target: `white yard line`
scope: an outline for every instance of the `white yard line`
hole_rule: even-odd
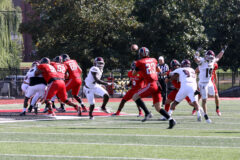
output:
[[[136,159],[141,160],[174,160],[172,159],[161,159],[157,158],[159,159],[153,158],[146,158],[130,157],[112,157],[96,156],[76,156],[60,155],[36,155],[20,154],[0,154],[0,156],[6,156],[13,157],[11,156],[18,157],[36,157],[40,158],[38,157],[51,158],[65,158],[72,159],[70,158],[74,159],[77,158],[94,159],[121,159],[126,160],[130,159],[129,160],[133,159],[136,160]],[[178,159],[173,159],[176,160],[180,160]]]
[[[135,134],[103,134],[83,133],[48,133],[50,132],[45,133],[23,132],[0,132],[0,134],[8,134],[6,135],[12,134],[16,135],[17,134],[34,135],[58,135],[75,136],[114,136],[131,137],[159,137],[176,138],[203,138],[203,139],[207,138],[212,139],[210,138],[219,139],[240,139],[240,137],[232,137],[214,136],[184,136],[166,135],[153,135]]]
[[[77,142],[52,142],[48,141],[44,142],[34,141],[0,141],[0,143],[18,143],[35,144],[33,143],[40,144],[62,144],[79,145],[100,145],[117,146],[136,146],[153,147],[178,147],[183,148],[181,147],[194,148],[210,148],[227,149],[240,149],[240,147],[221,146],[203,146],[185,145],[163,145],[155,144],[157,145],[149,144],[134,144],[128,143],[130,144],[111,143],[97,143]]]

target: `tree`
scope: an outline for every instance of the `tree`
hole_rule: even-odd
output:
[[[222,0],[209,0],[209,3],[206,8],[204,12],[204,24],[206,27],[206,34],[208,35],[210,44],[209,48],[213,50],[218,53],[221,50],[224,45],[228,44],[229,46],[221,61],[219,62],[220,66],[224,68],[225,69],[229,69],[229,68],[235,72],[236,72],[240,65],[240,56],[239,52],[240,48],[239,44],[240,40],[240,14],[239,16],[240,10],[240,1],[230,0],[226,1]]]
[[[153,0],[143,0],[139,1],[136,1],[135,8],[133,14],[142,25],[134,34],[137,38],[142,46],[147,46],[150,50],[152,55],[156,57],[162,55],[168,59],[169,61],[174,58],[181,60],[185,58],[191,58],[199,44],[207,44],[208,39],[204,33],[204,28],[201,17],[205,6],[205,0],[193,1],[195,0],[172,0],[174,1],[164,0],[159,1]]]
[[[31,18],[31,21],[21,24],[21,32],[32,34],[34,44],[37,44],[36,47],[38,58],[45,56],[52,58],[59,54],[66,53],[70,55],[70,57],[76,59],[81,65],[84,71],[92,65],[92,59],[95,57],[100,56],[104,57],[107,67],[111,69],[126,64],[126,60],[130,60],[132,56],[129,52],[129,48],[132,41],[131,32],[138,25],[134,18],[129,16],[133,7],[133,2],[125,0],[124,1],[112,0],[114,1],[102,0],[53,0],[49,1],[35,0],[29,0],[35,13]]]
[[[0,5],[0,26],[1,30],[0,39],[0,67],[4,68],[9,67],[15,68],[20,66],[21,56],[21,42],[22,38],[18,32],[18,28],[21,20],[21,12],[20,8],[14,9],[13,5],[11,0],[1,0]]]

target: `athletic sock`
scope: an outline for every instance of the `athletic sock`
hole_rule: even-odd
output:
[[[169,120],[172,119],[170,115],[169,116],[168,112],[165,111],[167,110],[161,109],[160,109],[159,113],[165,117],[165,118]]]
[[[201,113],[199,109],[197,112],[197,116],[200,117],[201,115]]]
[[[121,110],[117,110],[116,114],[120,114]]]
[[[216,110],[220,109],[219,108],[219,106],[216,106]]]
[[[144,102],[139,98],[140,99],[138,99],[134,102],[138,105],[137,106],[141,107],[144,111],[146,115],[150,113],[147,108]]]
[[[165,110],[168,112],[170,108],[170,104],[165,104]]]
[[[170,109],[168,112],[169,115],[171,116],[173,112],[174,111]]]
[[[26,112],[26,108],[23,108],[23,112]]]
[[[204,115],[205,120],[208,120],[209,119],[207,114]]]

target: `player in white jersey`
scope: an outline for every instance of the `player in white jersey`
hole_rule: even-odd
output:
[[[36,60],[35,62],[33,62],[31,67],[28,71],[24,78],[24,80],[21,86],[21,88],[24,93],[25,94],[29,85],[30,81],[30,77],[34,76],[34,70],[35,66],[39,64]]]
[[[34,107],[36,103],[39,98],[43,98],[45,92],[46,84],[46,83],[42,76],[35,77],[35,72],[37,69],[37,65],[33,67],[30,74],[28,74],[29,81],[29,85],[27,91],[26,89],[24,101],[23,110],[20,114],[20,116],[25,116],[26,114],[26,110],[28,106],[28,102],[30,98],[32,98],[31,103],[28,109],[28,112],[31,112],[33,108],[35,109],[35,113],[37,113],[37,108],[34,108]]]
[[[197,112],[197,116],[198,121],[201,121],[201,115],[200,110],[202,110],[198,103],[196,95],[197,88],[196,75],[194,69],[190,68],[191,64],[189,60],[186,59],[181,62],[181,68],[178,68],[171,72],[171,80],[175,80],[178,78],[181,83],[181,86],[175,98],[175,101],[173,102],[169,111],[170,116],[171,115],[176,106],[184,99],[188,96]]]
[[[199,74],[199,84],[198,84],[200,92],[202,99],[202,105],[205,115],[204,114],[205,119],[211,121],[208,117],[207,112],[207,104],[206,106],[208,95],[213,96],[215,95],[214,87],[212,81],[211,82],[212,72],[214,67],[214,63],[218,62],[222,57],[227,47],[226,45],[216,57],[215,56],[214,52],[211,50],[209,50],[206,52],[204,57],[199,57],[199,48],[196,52],[194,59],[197,64],[198,64]]]
[[[106,110],[106,105],[109,99],[109,95],[108,92],[99,84],[106,85],[113,85],[112,83],[108,83],[104,81],[101,80],[102,75],[104,66],[105,65],[104,61],[102,57],[96,57],[94,61],[94,66],[90,68],[89,72],[84,82],[85,82],[84,88],[83,89],[86,96],[90,105],[89,114],[89,118],[92,119],[93,119],[93,114],[92,114],[95,107],[95,102],[94,95],[97,95],[103,97],[103,102],[101,108],[101,110],[107,113],[108,113],[107,108]]]

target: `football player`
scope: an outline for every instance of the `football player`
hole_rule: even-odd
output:
[[[173,79],[172,81],[171,79],[172,86],[173,84],[174,88],[168,95],[165,105],[165,110],[168,112],[170,108],[170,104],[174,101],[177,94],[179,90],[181,85],[178,79]],[[178,60],[174,59],[170,62],[170,69],[167,73],[167,75],[166,82],[170,81],[170,73],[181,66],[181,65]],[[194,107],[191,102],[192,101],[188,98],[190,97],[186,97],[185,99],[189,104],[189,105]],[[164,117],[161,119],[159,120],[166,120],[166,118]]]
[[[101,108],[101,110],[105,112],[105,113],[109,113],[106,108],[106,105],[109,99],[109,95],[108,92],[100,85],[114,85],[113,83],[109,83],[102,80],[101,79],[103,72],[104,64],[105,66],[104,59],[101,57],[96,57],[94,60],[94,66],[91,67],[87,76],[84,82],[85,82],[84,88],[84,92],[87,98],[90,105],[89,112],[89,119],[94,119],[93,115],[93,111],[95,107],[95,100],[94,95],[97,95],[103,97],[103,102]]]
[[[67,91],[72,90],[72,96],[80,103],[83,112],[87,112],[87,110],[83,102],[79,96],[78,95],[82,84],[81,73],[82,75],[82,70],[76,61],[77,60],[70,59],[69,55],[67,54],[63,54],[62,56],[61,54],[64,63],[66,66],[67,71],[69,79],[66,81],[66,87]],[[63,106],[62,107],[64,110]]]
[[[158,76],[157,72],[160,72],[160,68],[157,65],[157,60],[154,58],[150,58],[149,56],[149,52],[148,48],[144,47],[143,47],[139,49],[139,60],[136,61],[136,65],[133,70],[132,74],[135,76],[136,75],[140,72],[142,73],[144,80],[146,84],[144,88],[140,89],[137,93],[134,94],[132,99],[136,102],[135,103],[143,109],[145,113],[145,118],[141,121],[143,122],[153,117],[152,113],[147,109],[147,108],[145,104],[142,100],[141,98],[152,96],[153,102],[153,104],[158,112],[169,120],[169,129],[172,129],[176,123],[174,119],[173,120],[165,110],[161,108],[161,103],[160,105],[161,99],[161,94],[159,89]]]
[[[221,116],[221,113],[219,109],[219,96],[217,87],[216,87],[218,79],[217,78],[216,70],[218,69],[218,64],[216,63],[215,62],[214,67],[212,75],[212,78],[211,79],[214,87],[215,95],[215,100],[216,108],[216,112],[218,116]]]
[[[209,50],[206,52],[204,57],[199,57],[200,54],[199,53],[200,49],[197,50],[194,59],[197,64],[198,64],[199,72],[199,82],[198,87],[199,85],[200,92],[202,99],[202,106],[205,113],[205,115],[204,116],[206,120],[211,123],[211,121],[208,116],[207,113],[207,101],[208,95],[213,96],[215,95],[214,91],[214,87],[212,81],[211,82],[212,73],[214,66],[215,63],[219,61],[222,57],[227,47],[226,45],[216,57],[215,56],[214,52],[211,50]]]
[[[32,98],[30,106],[28,109],[28,112],[31,112],[33,108],[34,108],[36,113],[36,109],[34,107],[36,103],[38,99],[43,97],[45,92],[46,84],[45,80],[40,76],[35,76],[35,71],[36,73],[37,67],[39,65],[35,65],[30,71],[27,75],[29,79],[29,84],[28,88],[25,93],[24,103],[23,110],[20,114],[20,116],[25,116],[26,114],[26,107],[27,109],[29,99]]]
[[[73,107],[77,110],[79,116],[80,114],[81,116],[81,108],[77,105],[73,103],[69,100],[67,98],[67,94],[66,90],[65,83],[61,76],[51,64],[50,66],[50,60],[47,58],[45,57],[41,59],[40,64],[37,68],[38,68],[35,73],[36,76],[42,74],[42,75],[47,83],[48,85],[48,87],[44,98],[48,108],[49,108],[48,113],[49,115],[54,116],[56,115],[52,109],[52,107],[51,98],[56,95],[56,96],[60,98],[61,101]],[[66,72],[63,70],[61,70],[62,74],[63,74]]]
[[[191,101],[197,112],[197,117],[198,121],[201,121],[201,116],[200,107],[198,103],[198,101],[195,95],[197,88],[196,75],[194,69],[191,68],[191,64],[189,60],[186,59],[181,62],[181,68],[179,68],[175,69],[172,73],[171,80],[174,80],[179,79],[181,86],[176,96],[174,101],[171,105],[171,107],[168,113],[171,115],[173,111],[176,107],[182,100],[188,96]]]
[[[122,99],[119,105],[117,112],[112,115],[114,115],[118,116],[123,108],[125,104],[128,100],[132,99],[133,95],[138,92],[139,89],[144,88],[145,83],[144,82],[143,76],[142,76],[141,72],[137,73],[134,77],[132,74],[132,70],[135,69],[133,67],[135,66],[135,62],[133,62],[131,66],[132,68],[131,72],[130,70],[128,73],[128,77],[130,78],[130,83],[127,85],[132,87],[131,88],[131,89],[127,91],[127,92]],[[137,106],[139,111],[139,115],[137,116],[142,116],[142,111],[139,106]]]

